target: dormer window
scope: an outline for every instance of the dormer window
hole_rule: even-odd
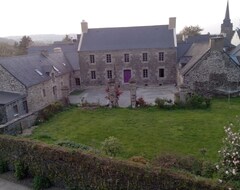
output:
[[[56,72],[60,73],[60,72],[54,65],[53,68]]]
[[[43,73],[37,69],[35,69],[35,72],[39,74],[41,76],[43,76]]]

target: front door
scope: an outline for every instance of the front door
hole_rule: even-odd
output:
[[[131,78],[131,70],[127,69],[128,70],[124,70],[124,83],[128,83]]]

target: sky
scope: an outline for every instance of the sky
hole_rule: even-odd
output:
[[[88,22],[89,28],[118,27],[157,25],[168,24],[169,17],[177,17],[177,34],[185,26],[198,25],[205,30],[202,33],[210,32],[212,34],[216,34],[220,33],[220,27],[225,15],[227,0],[140,0],[57,0],[1,0],[0,18],[1,22],[0,37],[13,36],[18,36],[38,34],[77,34],[81,33],[81,21],[84,20]],[[229,0],[230,15],[234,28],[240,27],[240,0]]]

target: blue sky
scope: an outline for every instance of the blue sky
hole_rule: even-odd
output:
[[[147,0],[123,0],[119,1],[113,0],[32,0],[2,0],[0,13],[1,23],[0,37],[17,35],[46,34],[63,34],[80,33],[81,29],[80,24],[82,20],[86,20],[89,24],[89,28],[108,27],[136,26],[168,24],[168,17],[177,17],[177,33],[185,26],[194,25],[198,25],[204,29],[204,33],[220,33],[220,26],[224,18],[227,0],[203,0],[199,1],[191,0]],[[230,16],[235,28],[240,26],[240,16],[239,12],[240,8],[240,0],[229,0],[230,8]]]

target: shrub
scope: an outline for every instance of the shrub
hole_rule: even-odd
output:
[[[25,167],[23,163],[19,161],[16,161],[14,165],[15,167],[15,174],[14,172],[15,177],[19,180],[24,179],[27,175],[27,167]]]
[[[111,156],[115,156],[121,152],[122,148],[122,146],[119,140],[120,139],[118,139],[115,137],[111,136],[107,138],[102,142],[102,149],[106,154]]]
[[[47,188],[49,188],[51,185],[50,180],[48,178],[41,176],[35,176],[33,180],[33,186],[34,190],[41,190]]]
[[[220,161],[218,165],[216,167],[218,170],[218,172],[222,179],[226,181],[238,181],[240,177],[240,128],[239,123],[235,124],[235,125],[231,123],[229,125],[224,127],[224,130],[226,134],[226,136],[223,141],[223,146],[221,150],[219,151],[220,157]]]
[[[212,177],[216,172],[214,164],[211,164],[213,163],[198,159],[192,156],[182,156],[171,154],[165,154],[167,155],[162,155],[153,160],[153,164],[154,166],[158,166],[166,168],[172,168],[180,170],[184,170],[189,172],[195,175],[197,175],[205,177]]]
[[[175,107],[172,101],[172,100],[163,99],[159,98],[156,98],[155,100],[155,104],[156,104],[158,108],[167,109],[171,109]]]
[[[0,174],[4,173],[8,171],[8,165],[7,161],[6,161],[2,159],[0,159]]]
[[[137,99],[136,102],[136,107],[146,107],[147,105],[147,104],[143,98],[141,97]]]

